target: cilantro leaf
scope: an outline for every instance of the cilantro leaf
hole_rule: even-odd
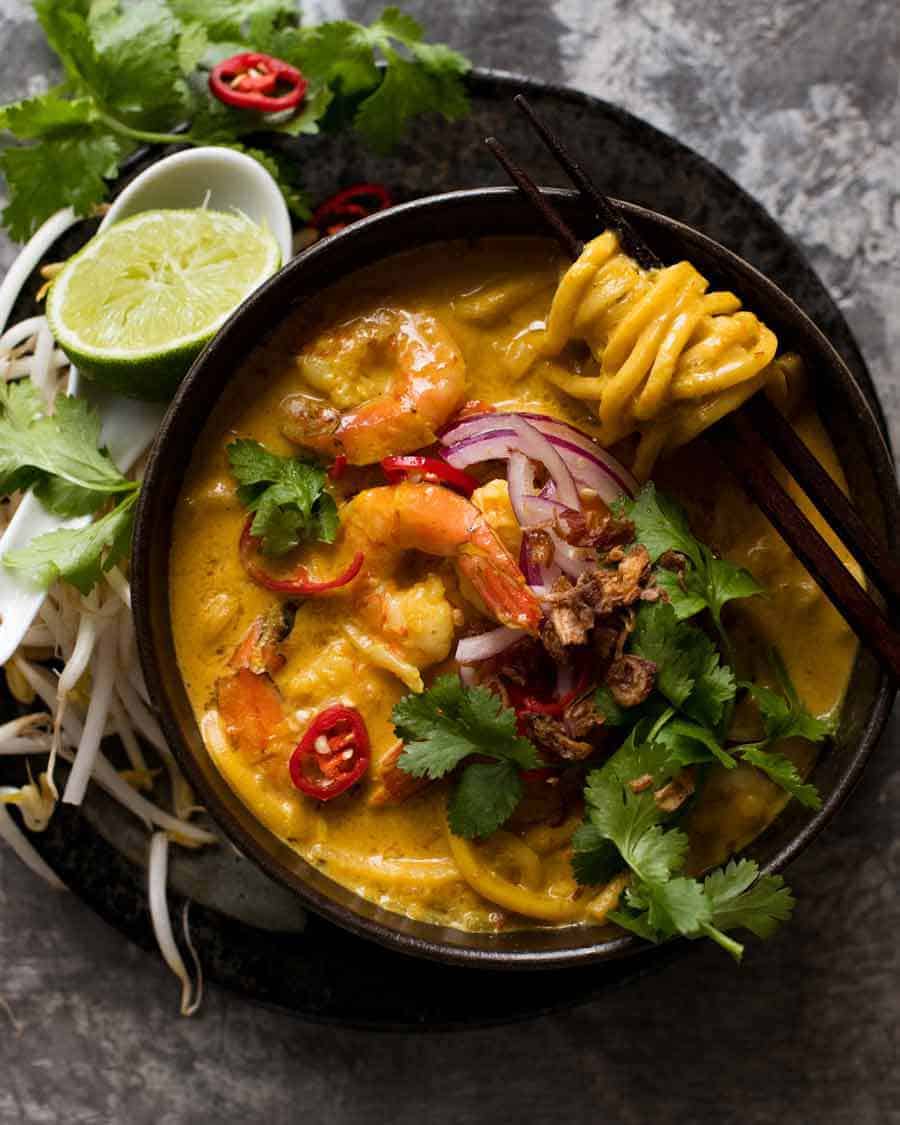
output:
[[[102,573],[110,569],[129,552],[137,492],[131,492],[110,512],[97,521],[80,528],[64,528],[36,537],[25,547],[5,554],[1,560],[8,569],[22,572],[39,588],[48,588],[58,580],[69,581],[84,595],[100,580]]]
[[[53,416],[45,416],[35,390],[28,381],[0,386],[0,494],[6,494],[36,482],[43,473],[59,478],[75,488],[65,490],[61,485],[43,486],[43,496],[51,500],[51,510],[60,515],[77,515],[93,509],[85,504],[84,491],[100,494],[100,500],[107,494],[135,490],[137,485],[123,476],[115,466],[105,449],[99,449],[100,419],[83,399],[61,397],[57,399]]]
[[[712,728],[718,728],[725,713],[725,709],[736,696],[736,680],[731,668],[721,663],[718,652],[705,634],[699,633],[702,640],[696,639],[693,650],[696,670],[693,689],[683,708],[688,715]]]
[[[653,661],[657,667],[656,687],[673,706],[684,710],[690,717],[715,728],[722,720],[726,707],[735,696],[736,686],[733,673],[729,667],[721,664],[719,655],[711,639],[697,627],[679,620],[673,606],[664,602],[641,605],[629,644],[630,650],[645,659]]]
[[[366,36],[367,28],[348,20],[339,20],[326,23],[314,28],[304,29],[289,43],[281,46],[282,56],[295,65],[311,80],[326,83],[338,89],[345,96],[371,90],[378,85],[380,74],[375,62],[373,45]]]
[[[635,626],[628,645],[632,652],[656,664],[657,668],[656,688],[676,707],[680,707],[688,697],[694,685],[693,670],[696,662],[691,650],[691,645],[685,643],[685,638],[691,639],[694,634],[685,632],[689,627],[681,626],[672,607],[662,602],[642,605],[637,615]]]
[[[654,574],[657,586],[664,591],[679,621],[687,619],[707,609],[706,592],[696,569],[686,566],[682,575],[663,567],[657,568]]]
[[[160,0],[137,0],[126,5],[117,3],[91,4],[88,16],[88,27],[91,37],[92,63],[89,77],[92,91],[101,105],[146,129],[175,123],[189,108],[191,100],[179,62],[179,40],[183,26],[167,5]]]
[[[315,539],[333,543],[337,529],[337,513],[333,499],[325,490],[327,475],[322,467],[299,458],[282,457],[271,452],[258,442],[248,439],[238,439],[228,445],[226,450],[231,471],[239,485],[238,497],[247,509],[255,514],[251,527],[252,534],[260,539],[263,552],[272,555],[282,555],[306,540]]]
[[[398,735],[408,741],[398,763],[400,768],[414,776],[436,778],[443,776],[470,755],[477,754],[510,761],[522,769],[536,768],[537,762],[536,750],[530,741],[517,733],[515,711],[504,707],[499,697],[484,687],[466,688],[456,675],[441,676],[425,693],[406,695],[394,706],[393,717]]]
[[[715,621],[720,622],[722,607],[729,601],[763,594],[766,590],[757,581],[751,573],[726,559],[716,558],[704,545],[703,552],[705,563],[704,573],[706,586],[706,600]]]
[[[41,222],[58,210],[71,205],[77,215],[88,215],[93,207],[106,197],[107,181],[117,175],[119,163],[135,146],[94,127],[81,127],[28,147],[7,147],[0,156],[0,168],[8,184],[10,201],[3,211],[3,220],[13,239],[26,240]]]
[[[297,5],[294,0],[169,0],[169,5],[174,13],[183,21],[193,21],[202,25],[211,41],[241,41],[245,31],[253,26],[259,27],[262,21],[271,26],[283,20],[289,22],[296,19]],[[262,47],[257,42],[254,46]]]
[[[768,741],[799,736],[816,744],[834,733],[834,722],[832,718],[819,718],[812,715],[802,704],[778,650],[772,649],[769,655],[782,695],[762,685],[746,684],[759,709]]]
[[[597,709],[603,716],[605,725],[611,727],[620,727],[629,726],[631,714],[636,708],[628,709],[621,707],[617,702],[608,686],[604,684],[597,689],[594,696],[594,702]]]
[[[418,52],[415,60],[407,60],[394,51],[386,51],[387,68],[384,78],[375,92],[363,101],[354,120],[354,128],[379,152],[387,152],[398,142],[410,118],[425,112],[438,112],[448,121],[458,120],[468,113],[468,100],[458,79],[468,70],[468,66],[457,53],[445,47],[444,52],[425,56]]]
[[[44,94],[0,109],[0,126],[21,141],[39,141],[27,147],[10,147],[0,157],[10,196],[3,219],[12,236],[22,240],[55,211],[71,203],[78,215],[86,215],[107,196],[107,183],[138,143],[208,143],[235,146],[250,132],[300,136],[315,132],[336,94],[346,103],[328,115],[330,128],[348,127],[356,121],[356,129],[381,148],[395,141],[410,116],[436,110],[449,120],[464,114],[469,107],[461,79],[469,64],[448,46],[425,43],[417,21],[390,7],[370,26],[343,19],[315,27],[301,27],[296,3],[285,0],[34,0],[35,13],[65,72],[65,83]],[[311,82],[300,110],[292,114],[260,115],[236,111],[219,103],[208,91],[208,69],[223,58],[250,49],[266,51],[299,67]],[[309,209],[297,182],[296,158],[254,147],[249,152],[275,174],[294,214],[308,219]]]
[[[744,928],[761,938],[768,938],[773,934],[779,923],[790,918],[795,901],[791,892],[780,875],[758,876],[758,866],[753,860],[743,859],[739,861],[732,860],[728,865],[709,874],[704,881],[704,893],[710,905],[713,925],[722,930]]]
[[[703,925],[711,920],[711,910],[700,882],[680,875],[660,885],[646,888],[648,926],[660,936],[669,937],[679,934],[687,936],[698,935]]]
[[[748,688],[760,711],[767,739],[772,740],[793,737],[801,737],[817,743],[833,732],[833,725],[830,720],[817,718],[809,713],[799,702],[786,699],[778,693],[762,685],[750,684]]]
[[[754,746],[744,746],[742,750],[742,759],[763,771],[774,782],[805,806],[814,809],[821,809],[822,801],[816,787],[811,783],[804,782],[793,762],[782,753],[766,751]]]
[[[585,822],[577,828],[572,838],[571,844],[573,849],[572,866],[576,881],[581,885],[596,885],[608,882],[612,878],[623,868],[623,862],[618,850],[612,841],[601,830],[589,822]]]
[[[655,563],[666,551],[676,551],[691,561],[698,570],[702,568],[703,562],[700,551],[700,544],[692,534],[683,509],[674,501],[657,491],[653,482],[649,482],[641,490],[635,499],[625,505],[626,515],[634,522],[637,540],[647,548],[651,561]]]
[[[81,487],[59,477],[53,476],[38,476],[33,485],[34,494],[48,512],[65,518],[76,517],[91,514],[99,509],[108,498],[106,494]]]
[[[523,787],[519,772],[512,761],[498,761],[486,763],[472,763],[465,767],[448,806],[448,823],[453,833],[468,839],[488,836],[499,828],[512,814],[522,797]]]
[[[407,741],[398,762],[400,768],[413,776],[437,779],[444,776],[473,755],[490,758],[491,762],[469,762],[465,767],[449,804],[448,813],[451,831],[467,838],[489,835],[508,819],[521,798],[523,790],[518,770],[536,768],[537,753],[532,743],[517,733],[515,711],[504,707],[498,696],[483,687],[466,688],[456,675],[440,676],[425,693],[405,696],[394,706],[393,719],[398,735]]]
[[[61,87],[48,91],[44,94],[0,107],[0,129],[9,131],[20,139],[38,139],[78,126],[91,125],[97,118],[98,114],[95,102],[90,98],[81,97],[72,99],[62,96]]]
[[[647,548],[654,563],[665,553],[673,551],[683,555],[686,561],[684,573],[680,575],[661,567],[656,573],[657,583],[666,592],[679,620],[684,620],[708,608],[717,625],[721,628],[721,610],[728,601],[764,593],[763,588],[748,571],[725,559],[716,558],[707,546],[701,543],[692,533],[683,509],[672,499],[658,492],[652,482],[644,487],[635,499],[623,507],[635,526],[637,540]]]
[[[762,937],[770,936],[778,922],[789,916],[793,900],[780,877],[758,877],[757,864],[747,860],[732,863],[701,881],[682,874],[689,841],[684,831],[664,825],[669,815],[656,804],[653,791],[684,764],[680,756],[686,746],[691,761],[718,759],[725,753],[702,726],[666,716],[654,724],[643,722],[633,729],[625,743],[600,769],[590,772],[585,791],[586,821],[573,836],[573,870],[579,883],[594,884],[606,881],[624,864],[630,869],[631,880],[620,908],[609,915],[611,920],[648,941],[659,942],[680,935],[693,939],[709,936],[739,961],[744,947],[724,931],[742,927]],[[636,794],[629,782],[649,778]]]
[[[598,835],[612,842],[627,865],[642,880],[664,880],[682,863],[687,847],[687,836],[678,830],[664,831],[659,824],[667,816],[656,804],[654,793],[676,770],[669,762],[668,748],[659,743],[643,741],[643,724],[632,732],[625,744],[599,769],[590,772],[584,793],[588,823]],[[652,777],[652,785],[640,793],[633,792],[628,783],[646,775]]]
[[[294,38],[293,50],[287,45],[284,54],[311,78],[336,86],[345,97],[373,91],[358,104],[352,126],[378,151],[387,151],[397,142],[410,118],[424,112],[439,112],[448,122],[466,115],[469,105],[461,80],[470,67],[464,57],[443,44],[424,44],[422,28],[414,19],[390,6],[369,27],[346,20],[334,21]],[[383,77],[375,63],[379,54],[386,64]]]
[[[728,769],[734,768],[736,764],[734,757],[720,745],[718,740],[709,728],[700,724],[674,717],[661,728],[656,735],[656,741],[668,748],[670,756],[668,760],[668,765],[682,767],[693,764],[706,764],[716,760]]]

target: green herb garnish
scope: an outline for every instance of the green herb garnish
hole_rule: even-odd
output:
[[[674,501],[657,492],[652,482],[644,487],[635,500],[622,505],[624,512],[635,524],[637,540],[646,547],[654,564],[669,550],[684,556],[687,565],[681,577],[674,572],[661,567],[655,572],[658,585],[665,590],[678,619],[682,621],[707,609],[721,633],[721,608],[730,601],[763,593],[763,589],[750,572],[726,560],[715,557],[708,547],[693,536],[683,510]]]
[[[573,839],[573,867],[578,880],[587,883],[603,882],[624,865],[632,873],[623,908],[610,915],[611,920],[650,941],[658,942],[679,935],[691,938],[710,937],[740,961],[744,947],[725,932],[739,927],[766,937],[790,914],[794,900],[780,876],[759,876],[757,865],[748,859],[732,863],[700,880],[681,875],[689,847],[687,835],[677,827],[665,827],[671,816],[660,808],[653,793],[675,775],[682,766],[666,744],[642,723],[632,730],[627,741],[602,768],[590,772],[585,790],[586,820]],[[649,776],[652,783],[635,793],[630,783]]]
[[[243,149],[266,166],[280,184],[293,211],[302,218],[309,218],[309,206],[296,178],[297,159],[242,145],[245,136],[266,134],[293,137],[350,126],[379,151],[389,148],[400,136],[411,116],[436,111],[449,121],[464,116],[469,107],[462,81],[469,65],[463,57],[442,44],[425,44],[419,24],[392,6],[368,27],[346,19],[303,28],[294,0],[138,0],[127,5],[114,0],[34,0],[35,13],[65,72],[65,82],[43,94],[0,108],[0,127],[28,145],[8,147],[0,159],[11,199],[2,216],[12,238],[23,239],[55,211],[68,205],[84,216],[105,199],[123,161],[141,144],[219,144]],[[263,51],[298,67],[311,82],[304,101],[294,116],[267,116],[229,108],[210,96],[207,85],[208,70],[223,58],[247,50]]]
[[[36,586],[46,588],[59,579],[69,581],[85,594],[128,551],[139,484],[120,474],[105,448],[99,447],[100,419],[84,400],[58,396],[52,416],[47,414],[33,385],[26,379],[0,387],[0,496],[31,488],[46,509],[63,519],[90,515],[112,501],[118,505],[96,522],[82,528],[65,528],[36,537],[26,547],[4,554],[3,565],[28,576]]]
[[[228,445],[227,452],[230,468],[239,485],[238,496],[243,505],[255,514],[250,532],[259,539],[263,553],[274,556],[283,555],[303,542],[316,539],[329,543],[334,541],[339,525],[336,503],[326,489],[327,473],[321,466],[303,459],[284,457],[273,453],[254,440],[240,439]]]
[[[440,677],[425,693],[407,695],[395,705],[393,719],[398,735],[408,741],[398,762],[400,768],[415,777],[441,778],[474,755],[492,760],[466,763],[449,804],[448,816],[451,832],[466,838],[487,836],[501,826],[513,812],[523,793],[520,771],[538,766],[537,752],[532,742],[516,733],[516,712],[503,706],[499,697],[484,687],[466,688],[456,675]]]

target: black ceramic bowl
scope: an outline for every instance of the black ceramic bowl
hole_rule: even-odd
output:
[[[330,880],[269,832],[234,794],[206,753],[177,665],[169,614],[168,564],[175,505],[195,444],[224,387],[251,350],[283,321],[298,304],[354,270],[403,250],[450,238],[541,233],[531,208],[513,188],[456,192],[412,202],[362,222],[310,248],[283,269],[240,307],[196,361],[168,410],[151,453],[139,504],[133,555],[134,608],[140,656],[148,686],[176,757],[212,816],[238,848],[272,876],[295,890],[308,906],[344,928],[404,952],[449,962],[493,968],[556,967],[619,958],[636,953],[643,944],[630,937],[603,940],[596,929],[576,927],[495,934],[472,934],[412,920],[384,910]],[[891,455],[864,397],[846,366],[820,332],[785,294],[735,254],[683,224],[637,206],[623,205],[636,228],[665,260],[690,259],[717,287],[731,289],[777,333],[782,347],[798,351],[807,362],[818,407],[841,458],[856,503],[866,522],[896,550],[900,503]],[[865,651],[856,662],[835,745],[818,762],[814,775],[824,806],[815,814],[794,802],[748,850],[767,872],[781,870],[811,842],[847,797],[878,740],[895,691]],[[597,232],[596,220],[574,193],[551,191],[553,201],[572,228],[586,238]]]

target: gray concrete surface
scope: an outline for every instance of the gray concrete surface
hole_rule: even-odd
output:
[[[0,1122],[192,1125],[206,1122],[447,1123],[525,1122],[704,1123],[817,1122],[850,1125],[900,1121],[898,945],[900,845],[894,799],[900,799],[900,727],[895,716],[883,745],[850,804],[827,834],[790,872],[801,899],[795,922],[738,970],[714,949],[589,1007],[516,1027],[446,1036],[384,1036],[307,1026],[213,989],[199,1018],[179,1020],[173,983],[162,964],[129,946],[71,896],[54,896],[0,848],[0,991],[19,1024],[18,1034],[0,1011]],[[895,440],[900,436],[900,318],[898,314],[898,17],[892,0],[781,0],[777,3],[598,0],[459,0],[450,6],[411,0],[403,5],[476,61],[574,83],[640,114],[708,155],[760,199],[801,243],[851,321],[889,413]],[[47,74],[48,56],[25,4],[0,0],[1,100]],[[366,0],[317,2],[308,14],[371,16],[380,6]]]

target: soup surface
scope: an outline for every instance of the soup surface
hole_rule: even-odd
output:
[[[367,608],[352,608],[352,584],[297,602],[293,626],[279,646],[283,662],[271,674],[283,707],[282,751],[266,755],[247,754],[229,738],[216,713],[217,685],[251,624],[286,597],[249,580],[237,547],[248,513],[238,496],[225,448],[238,437],[254,439],[276,454],[296,457],[299,449],[284,436],[284,399],[300,394],[344,412],[381,395],[393,377],[391,357],[373,336],[354,378],[345,377],[341,363],[318,362],[342,327],[395,310],[431,317],[449,335],[464,360],[465,398],[500,411],[527,411],[553,416],[601,438],[605,421],[564,388],[584,370],[584,347],[569,343],[548,366],[527,362],[530,341],[544,330],[563,267],[554,245],[538,238],[445,243],[399,255],[346,279],[291,316],[236,373],[195,451],[177,508],[171,562],[171,615],[180,669],[209,753],[235,792],[268,828],[332,878],[393,911],[470,930],[600,921],[619,898],[622,880],[579,894],[570,868],[570,838],[583,813],[579,801],[540,792],[536,817],[521,807],[502,829],[482,840],[461,843],[447,832],[448,780],[432,782],[399,803],[379,802],[380,766],[398,745],[391,709],[414,688],[409,667],[427,684],[455,667],[444,638],[495,626],[480,613],[450,559],[394,547],[390,588],[398,601],[381,612],[399,614],[403,623],[387,656],[372,650]],[[767,652],[775,645],[805,706],[816,716],[833,715],[840,705],[856,650],[853,636],[779,536],[725,473],[700,438],[661,458],[654,471],[655,484],[685,505],[694,533],[716,553],[750,570],[767,592],[726,609],[739,678],[771,680]],[[757,769],[742,763],[732,770],[713,766],[684,819],[690,839],[689,869],[698,872],[722,862],[766,827],[783,805],[786,794]],[[371,768],[346,794],[321,803],[294,787],[285,761],[316,715],[332,704],[350,705],[363,716],[371,742]],[[511,513],[505,482],[488,474],[472,498],[514,557],[522,536]],[[807,399],[793,404],[792,421],[814,453],[843,486],[843,475],[823,427]],[[353,559],[353,547],[345,527],[333,545],[306,543],[299,554],[311,573],[335,575]],[[360,492],[385,483],[379,466],[356,468],[352,466],[331,485],[345,524]],[[776,746],[806,775],[816,754],[812,744],[795,738]],[[540,901],[564,904],[558,909],[517,911],[510,885]],[[427,419],[406,416],[402,425],[423,427],[416,448],[433,441]],[[732,725],[750,724],[756,720],[738,706]],[[626,437],[617,450],[626,461],[635,454]],[[398,669],[389,668],[392,650],[408,658]],[[822,525],[799,493],[794,496],[816,523]]]

